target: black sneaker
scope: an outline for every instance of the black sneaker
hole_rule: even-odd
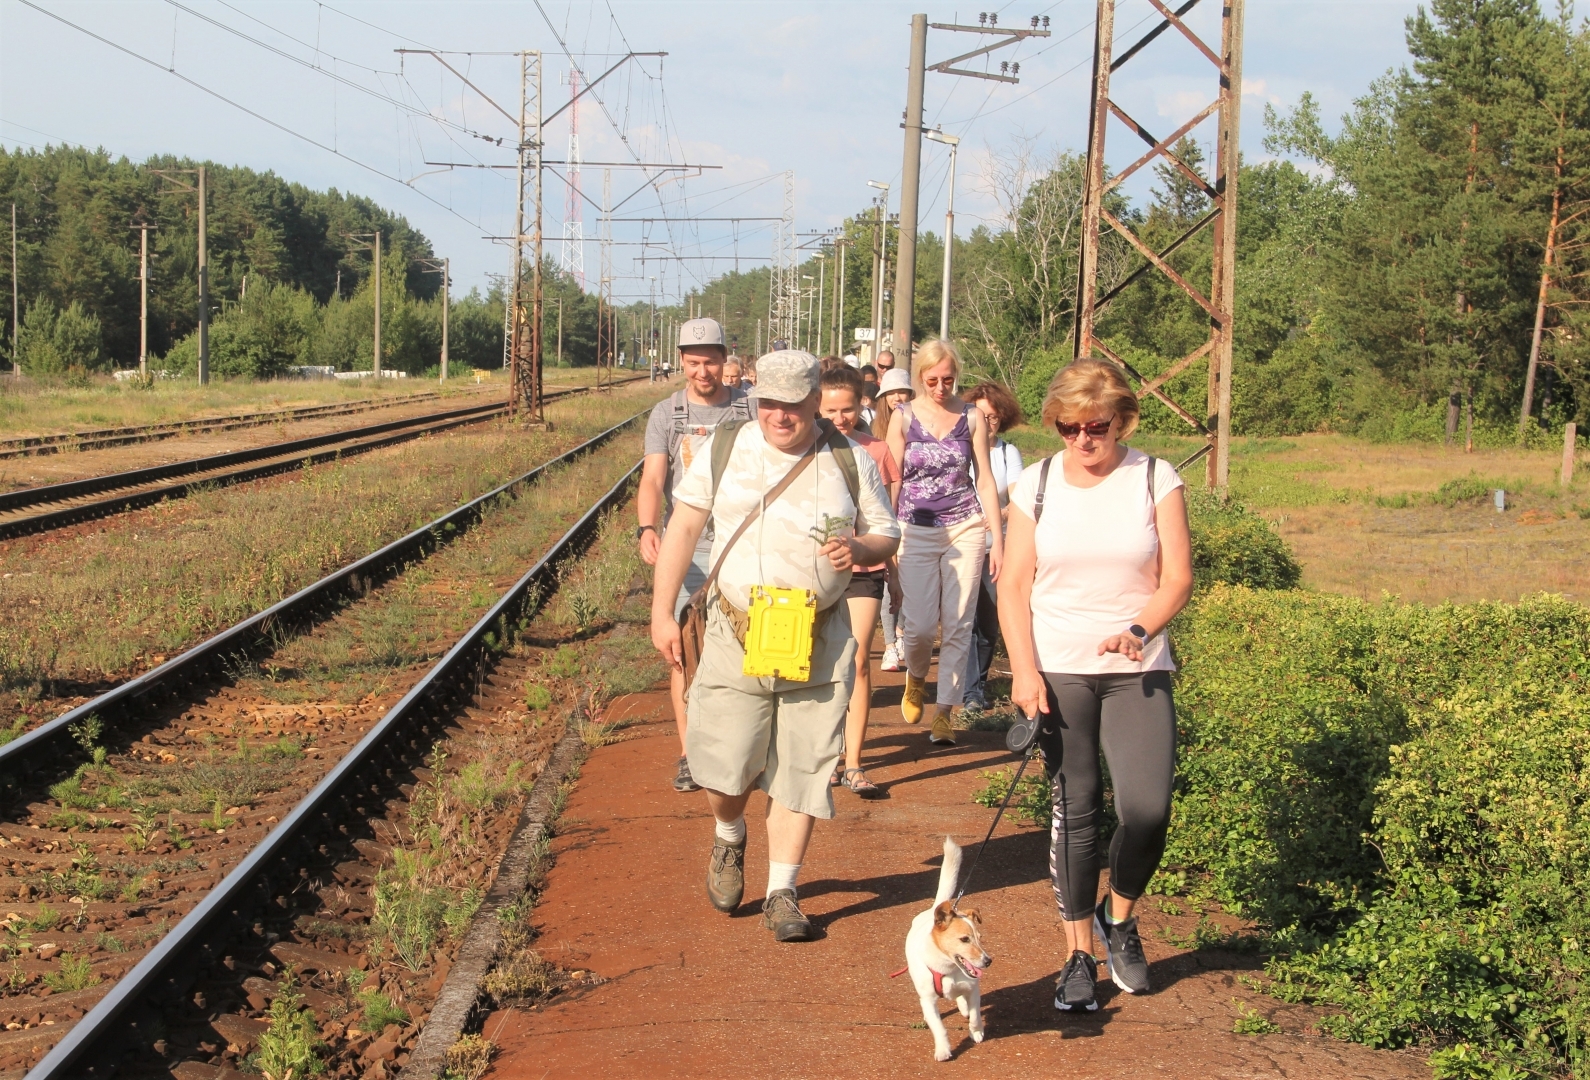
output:
[[[697,791],[701,789],[693,779],[687,757],[681,756],[678,760],[677,772],[673,782],[674,789],[678,792],[685,793]]]
[[[1137,927],[1137,920],[1135,916],[1121,922],[1111,923],[1106,920],[1105,914],[1108,897],[1096,906],[1094,925],[1095,932],[1105,945],[1108,970],[1112,980],[1120,989],[1133,994],[1147,993],[1149,989],[1148,969]]]
[[[799,908],[794,889],[781,889],[773,892],[765,899],[763,907],[763,925],[774,932],[775,939],[780,942],[805,941],[812,939],[812,925]]]
[[[725,912],[733,912],[743,900],[744,884],[743,862],[746,845],[744,838],[738,845],[730,845],[716,836],[709,860],[706,883],[708,898],[716,909]]]
[[[1097,964],[1095,958],[1088,952],[1077,950],[1072,953],[1063,970],[1057,984],[1054,1006],[1057,1010],[1089,1012],[1095,1011],[1100,1007],[1096,998]]]

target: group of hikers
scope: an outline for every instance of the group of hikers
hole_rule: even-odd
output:
[[[1054,1005],[1066,1011],[1097,1009],[1094,936],[1102,940],[1113,981],[1133,994],[1148,990],[1148,971],[1132,910],[1163,856],[1176,742],[1166,626],[1191,597],[1191,548],[1181,481],[1172,467],[1124,444],[1138,422],[1138,398],[1115,366],[1084,358],[1057,372],[1046,393],[1041,420],[1061,437],[1062,451],[1024,469],[1020,451],[1000,436],[1023,421],[1010,389],[989,381],[965,388],[960,356],[947,340],[923,342],[901,368],[887,351],[866,367],[782,347],[751,361],[731,360],[720,324],[696,318],[679,326],[678,363],[686,385],[653,408],[647,428],[636,532],[643,558],[655,567],[651,638],[668,663],[680,751],[673,785],[681,792],[704,790],[716,826],[705,879],[709,901],[732,912],[744,897],[745,809],[753,789],[767,792],[768,879],[762,922],[779,941],[809,940],[814,930],[798,903],[797,878],[816,819],[833,817],[836,785],[867,799],[882,795],[862,764],[871,700],[871,659],[880,617],[883,631],[882,669],[907,673],[900,711],[938,747],[955,744],[955,712],[987,707],[985,684],[998,640],[1009,657],[1012,705],[1040,721],[1038,739],[1053,786],[1050,871],[1069,946]],[[1118,821],[1108,855],[1110,890],[1099,899],[1101,754],[1109,766]],[[936,693],[927,696],[935,645],[939,651]]]

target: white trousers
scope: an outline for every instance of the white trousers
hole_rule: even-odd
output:
[[[925,679],[930,667],[936,629],[940,643],[937,704],[952,708],[962,703],[965,689],[965,675],[987,536],[981,515],[947,528],[902,524],[902,538],[898,557],[903,595],[901,618],[905,644],[905,662],[909,675]]]

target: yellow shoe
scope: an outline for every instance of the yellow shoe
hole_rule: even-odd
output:
[[[951,746],[955,745],[954,731],[949,712],[940,710],[936,715],[931,725],[930,742],[936,745]]]
[[[918,724],[922,718],[924,710],[925,679],[919,679],[908,673],[901,705],[902,716],[907,724]]]

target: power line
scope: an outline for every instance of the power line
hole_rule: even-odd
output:
[[[357,159],[268,117],[202,84],[171,67],[154,60],[44,8],[30,0],[18,0],[24,5],[114,49],[171,75],[206,94],[280,131],[334,155],[374,174],[402,185],[435,205],[477,229],[484,229],[482,225],[466,217],[451,207],[398,177]]]

